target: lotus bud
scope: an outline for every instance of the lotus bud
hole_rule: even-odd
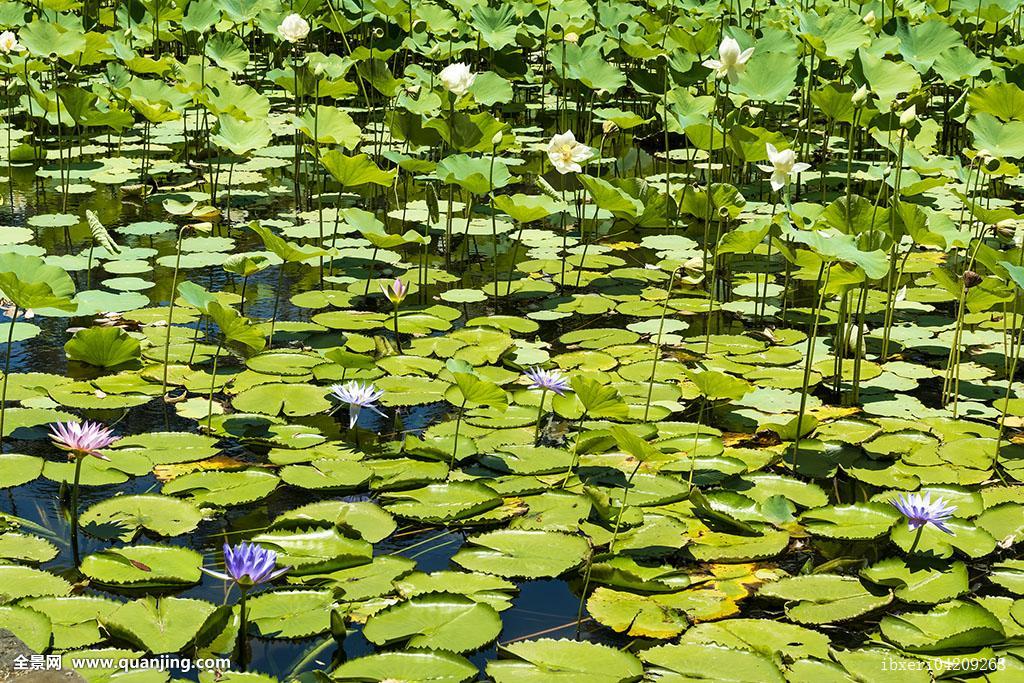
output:
[[[492,137],[491,142],[493,147],[497,147],[501,142],[503,138],[503,132],[499,131]]]
[[[604,135],[609,135],[613,134],[618,131],[618,126],[612,121],[608,120],[603,122],[602,127],[602,131]]]
[[[983,277],[976,272],[971,270],[968,270],[963,273],[962,280],[965,289],[970,289],[982,283]]]
[[[1017,221],[1014,219],[1004,219],[1006,220],[1000,221],[993,226],[993,230],[996,235],[1004,239],[1011,239],[1016,235],[1017,229]]]
[[[862,106],[866,101],[868,97],[868,90],[866,84],[859,87],[851,97],[852,103],[856,106]]]
[[[891,175],[893,170],[891,166],[886,166],[883,170],[882,172],[883,178],[887,178]]]
[[[901,114],[899,121],[902,128],[909,128],[917,120],[916,111],[916,105],[912,105]]]
[[[870,11],[862,17],[862,22],[866,25],[874,27],[876,23],[876,16],[874,11]]]
[[[576,44],[579,40],[579,35],[574,32],[569,32],[564,35],[563,40],[569,43]]]

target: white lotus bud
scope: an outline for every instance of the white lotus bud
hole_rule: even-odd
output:
[[[874,11],[870,11],[862,17],[862,22],[869,26],[874,27],[876,23],[876,16]]]
[[[917,120],[916,113],[916,105],[912,105],[901,114],[899,120],[901,127],[906,128],[910,127]]]
[[[859,87],[851,97],[852,103],[856,106],[860,106],[864,104],[868,97],[868,90],[866,84]]]

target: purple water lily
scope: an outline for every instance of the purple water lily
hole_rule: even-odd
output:
[[[109,446],[118,439],[110,429],[96,422],[85,421],[80,423],[76,422],[55,423],[51,428],[50,435],[55,446],[68,452],[70,457],[75,457],[91,455],[102,460],[110,460],[99,451]]]
[[[954,533],[944,524],[953,514],[957,509],[953,506],[947,505],[944,499],[939,498],[933,502],[927,494],[911,494],[900,496],[891,504],[907,518],[910,531],[917,530],[930,523],[941,531],[950,535]]]
[[[277,568],[277,556],[275,552],[253,543],[243,542],[231,548],[226,542],[223,547],[226,574],[203,568],[203,571],[212,576],[228,581],[232,581],[241,587],[246,588],[270,582],[289,571],[288,567]]]

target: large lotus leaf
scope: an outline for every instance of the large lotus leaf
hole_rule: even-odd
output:
[[[885,615],[880,624],[882,636],[888,641],[905,650],[913,652],[939,652],[956,648],[975,648],[1000,642],[1005,636],[1003,627],[998,618],[981,606],[973,602],[956,600],[939,605],[928,613],[906,613],[899,615]]]
[[[228,150],[237,155],[243,156],[250,152],[264,148],[269,144],[272,138],[272,133],[266,121],[262,119],[243,120],[230,114],[222,114],[218,119],[217,132],[210,137],[210,141],[216,145]]]
[[[214,604],[201,600],[170,597],[156,598],[150,596],[120,605],[108,615],[103,624],[114,634],[122,639],[155,654],[179,652],[197,636],[206,621],[217,609]]]
[[[80,523],[84,531],[92,535],[103,538],[117,538],[128,543],[143,529],[167,537],[176,536],[194,530],[202,519],[202,514],[197,507],[189,502],[172,497],[153,494],[108,497],[88,508],[80,517]]]
[[[57,548],[53,543],[37,536],[9,531],[0,534],[0,559],[7,560],[14,560],[36,564],[48,561],[54,558],[59,552]]]
[[[123,437],[118,440],[109,451],[111,457],[118,457],[122,453],[134,453],[143,455],[155,465],[163,465],[197,461],[212,457],[219,452],[214,438],[201,434],[190,432],[166,432],[154,431]]]
[[[581,564],[589,551],[589,545],[584,538],[559,532],[506,529],[475,536],[469,539],[470,545],[462,549],[452,558],[454,562],[472,571],[480,571],[505,577],[518,577],[535,578],[556,576]]]
[[[448,523],[494,509],[502,504],[502,499],[493,490],[478,482],[451,482],[442,484],[432,484],[422,488],[391,493],[387,494],[386,509],[394,515],[422,522],[441,523]]]
[[[51,621],[53,632],[53,648],[58,649],[68,649],[88,646],[100,642],[106,635],[100,631],[101,624],[106,624],[110,614],[120,608],[120,603],[104,598],[92,596],[71,596],[67,597],[50,597],[34,598],[21,601],[19,605],[45,614]]]
[[[326,358],[316,354],[304,353],[289,349],[272,349],[250,357],[246,361],[246,368],[262,374],[294,377],[309,376],[315,368],[331,361],[339,362],[332,357],[331,352],[326,353]],[[334,351],[344,353],[344,349],[335,349]],[[372,363],[368,367],[372,367]]]
[[[477,649],[495,639],[501,631],[502,623],[498,613],[487,604],[454,594],[437,593],[415,597],[391,607],[369,618],[363,630],[363,635],[371,642],[380,645],[398,642],[407,642],[409,646],[456,652],[465,652]]]
[[[395,586],[404,597],[413,597],[431,593],[445,593],[463,595],[476,601],[486,603],[499,612],[512,607],[512,598],[517,586],[512,582],[492,575],[454,571],[440,571],[429,574],[422,572],[414,572],[404,575],[400,580],[395,582]]]
[[[887,60],[860,49],[858,53],[861,69],[872,92],[877,96],[883,111],[888,111],[891,107],[893,101],[899,94],[912,91],[920,87],[921,78],[911,65]]]
[[[238,73],[244,70],[249,61],[249,53],[242,39],[229,32],[215,32],[205,42],[204,52],[220,67],[232,73]]]
[[[735,611],[735,602],[727,607],[728,598],[722,593],[712,596],[710,591],[685,591],[647,596],[600,587],[591,594],[586,603],[588,613],[599,623],[632,637],[659,639],[673,638],[683,632],[689,626],[691,615],[697,611],[702,618],[706,616],[705,610],[718,611],[718,616],[727,616]]]
[[[333,601],[331,591],[297,591],[289,590],[262,593],[248,601],[249,618],[260,636],[272,638],[302,638],[325,632],[330,628],[330,618]]]
[[[626,651],[586,641],[539,639],[514,642],[502,648],[515,659],[501,659],[488,661],[487,672],[497,683],[575,683],[582,680],[591,683],[630,683],[638,680],[643,674],[643,667],[637,657]]]
[[[706,643],[741,649],[754,650],[768,657],[782,656],[790,660],[810,657],[828,660],[830,642],[827,636],[811,629],[775,620],[762,619],[734,618],[721,621],[697,624],[682,636],[682,642]]]
[[[79,331],[63,346],[69,359],[104,368],[111,368],[137,362],[141,356],[141,347],[139,342],[118,327],[91,327]]]
[[[998,585],[1003,587],[1017,595],[1024,595],[1024,560],[1011,559],[994,564],[988,579]]]
[[[731,683],[784,683],[785,678],[771,659],[755,652],[729,648],[711,644],[683,643],[675,645],[666,645],[643,651],[640,656],[647,666],[648,673],[663,680],[706,680],[727,681]]]
[[[478,670],[471,662],[460,656],[450,652],[425,650],[402,650],[404,651],[381,652],[346,661],[330,673],[332,680],[353,683],[367,681],[383,681],[388,680],[430,683],[466,683],[477,676]]]
[[[390,536],[398,526],[391,514],[369,501],[348,502],[331,500],[311,503],[281,514],[274,521],[273,528],[309,527],[314,525],[325,526],[337,525],[343,528],[352,530],[365,540],[372,543],[376,543]]]
[[[52,631],[50,620],[45,614],[28,608],[15,605],[2,605],[0,609],[0,628],[11,632],[34,652],[41,653],[48,649],[51,641]]]
[[[758,535],[746,536],[713,531],[703,533],[688,546],[687,550],[696,559],[702,561],[746,561],[774,556],[785,548],[789,541],[789,534],[785,531],[773,529],[764,529]]]
[[[359,126],[355,124],[351,116],[337,107],[321,105],[311,109],[304,115],[296,120],[296,127],[311,139],[321,143],[337,144],[347,149],[354,148],[359,142],[361,138],[361,132]]]
[[[253,222],[248,226],[259,235],[265,247],[285,262],[300,262],[314,257],[327,255],[325,250],[315,247],[297,245],[287,241],[273,233],[270,229]]]
[[[510,182],[512,178],[507,165],[502,159],[496,159],[492,169],[491,159],[487,157],[473,157],[463,154],[456,154],[443,159],[438,165],[435,173],[442,182],[455,184],[474,194],[483,195],[493,190],[502,188]]]
[[[331,150],[321,156],[320,161],[335,180],[347,187],[356,187],[367,184],[374,184],[387,187],[392,184],[397,174],[397,169],[388,171],[381,170],[366,154],[360,154],[353,156],[347,156],[337,150]]]
[[[352,488],[357,487],[367,482],[372,477],[372,470],[360,462],[326,459],[313,460],[309,465],[289,465],[283,468],[280,473],[281,479],[289,485],[307,489],[329,489]]]
[[[892,595],[886,590],[869,590],[858,578],[828,574],[813,574],[782,579],[762,586],[759,591],[759,595],[786,601],[786,613],[789,618],[800,623],[816,624],[846,621],[886,605],[892,600]]]
[[[178,477],[164,484],[163,493],[172,495],[179,494],[187,496],[195,503],[201,506],[227,507],[256,501],[266,497],[275,489],[279,481],[278,477],[266,471],[255,469],[233,472],[195,472]]]
[[[321,529],[285,531],[272,531],[256,535],[250,540],[278,553],[278,565],[291,567],[291,573],[297,575],[323,572],[368,563],[372,557],[372,545],[364,540],[348,538],[341,535],[337,529],[333,528]]]
[[[382,555],[374,558],[372,562],[323,574],[313,574],[302,576],[291,576],[287,579],[289,583],[303,583],[321,588],[330,587],[334,592],[335,597],[346,602],[364,601],[385,596],[394,593],[396,586],[395,582],[415,569],[415,561],[400,556],[390,555]]]
[[[201,576],[202,555],[188,548],[138,545],[122,548],[105,550],[89,555],[82,560],[81,571],[97,583],[130,587],[177,586],[199,583]]]
[[[1018,158],[1024,157],[1024,122],[1020,121],[1001,122],[989,113],[978,113],[968,121],[968,130],[974,135],[974,147],[979,150],[985,149],[997,157]]]
[[[264,414],[275,416],[283,415],[288,417],[313,415],[329,410],[333,405],[325,398],[330,390],[315,385],[299,384],[271,383],[256,386],[242,392],[233,399],[232,404],[236,409],[245,412]]]
[[[968,571],[965,564],[958,561],[950,564],[939,562],[891,557],[861,571],[861,576],[872,582],[894,588],[895,597],[906,602],[922,604],[935,604],[956,598],[969,591]]]
[[[71,585],[67,580],[44,571],[28,567],[13,565],[1,565],[0,570],[0,597],[4,598],[5,603],[28,597],[55,596],[63,596],[69,594],[71,590]]]
[[[2,453],[0,457],[0,488],[7,488],[19,486],[38,478],[42,471],[44,461],[40,457],[11,453]]]
[[[0,293],[22,310],[51,308],[72,312],[76,306],[70,301],[75,291],[74,283],[66,272],[60,267],[49,265],[37,256],[25,255],[11,251],[0,254]]]
[[[858,504],[817,508],[805,512],[800,518],[801,524],[812,534],[829,538],[865,540],[877,538],[887,533],[901,516],[891,505],[880,503],[858,503]]]

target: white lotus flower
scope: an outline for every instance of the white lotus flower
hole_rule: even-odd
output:
[[[445,88],[457,97],[461,96],[467,92],[475,80],[476,76],[470,69],[468,65],[460,62],[448,65],[439,74],[439,78],[442,82]]]
[[[12,52],[23,52],[26,48],[19,43],[15,34],[10,31],[5,31],[0,34],[0,51],[4,54],[9,54]]]
[[[290,43],[297,43],[305,39],[310,31],[310,24],[298,14],[292,13],[287,16],[278,27],[277,32],[284,40]]]
[[[590,159],[594,156],[593,149],[576,141],[573,131],[569,130],[562,134],[557,134],[552,137],[547,149],[548,156],[557,171],[563,175],[572,172],[578,173],[582,171],[581,163]]]
[[[735,83],[746,68],[746,63],[754,52],[754,46],[742,51],[737,41],[729,36],[722,40],[719,49],[719,59],[709,59],[703,62],[703,66],[713,69],[716,78],[728,77],[729,83]]]
[[[778,191],[787,185],[791,174],[802,172],[810,168],[809,164],[796,162],[795,152],[791,149],[787,149],[780,152],[771,144],[767,143],[766,148],[771,165],[758,164],[758,169],[771,174],[770,184],[773,190]]]

